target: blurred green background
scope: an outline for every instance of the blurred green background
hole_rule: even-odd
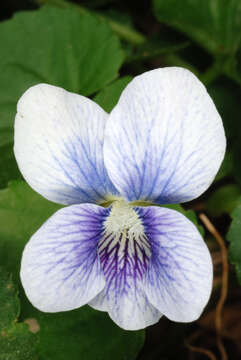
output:
[[[41,0],[1,0],[0,6],[0,228],[0,360],[81,360],[124,360],[205,359],[241,359],[241,147],[241,0],[156,0],[152,1],[91,0],[87,1]],[[117,102],[121,92],[128,82],[136,75],[152,69],[166,66],[182,66],[193,71],[206,86],[223,120],[228,143],[227,152],[221,168],[214,182],[207,192],[195,201],[174,207],[191,219],[203,234],[211,252],[214,264],[214,285],[211,299],[201,318],[193,324],[178,324],[162,318],[159,323],[143,331],[129,332],[120,329],[105,314],[86,307],[66,313],[56,314],[44,314],[31,307],[23,293],[18,276],[22,250],[29,238],[38,228],[58,207],[37,195],[22,179],[13,155],[13,125],[17,100],[28,87],[41,82],[49,83],[92,98],[109,112]],[[200,220],[200,213],[206,214],[214,229],[214,234],[210,233],[207,223]],[[217,315],[222,324],[217,327]],[[230,261],[227,268],[226,255]]]

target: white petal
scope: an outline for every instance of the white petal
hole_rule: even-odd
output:
[[[105,282],[97,252],[97,246],[102,231],[103,223],[106,213],[106,209],[95,205],[87,204],[75,205],[60,210],[49,219],[32,237],[24,249],[21,266],[21,280],[27,296],[32,304],[42,311],[49,312],[65,311],[77,308],[87,303],[99,293],[105,287]]]
[[[89,303],[90,306],[97,310],[108,312],[111,319],[120,327],[126,330],[138,330],[143,329],[158,322],[162,315],[160,311],[151,304],[142,288],[142,284],[127,280],[126,287],[118,288],[113,288],[107,289],[107,287],[90,302]]]
[[[103,159],[103,138],[107,115],[99,106],[89,99],[79,95],[70,93],[60,88],[45,84],[41,84],[32,87],[26,91],[19,101],[15,123],[15,138],[14,151],[20,170],[28,183],[38,192],[49,200],[64,204],[71,204],[85,202],[100,202],[105,201],[105,196],[109,193],[117,193],[110,180],[105,169]]]
[[[222,122],[213,102],[202,83],[189,71],[183,68],[171,67],[150,71],[138,76],[131,81],[123,92],[118,103],[111,113],[106,128],[104,148],[104,159],[109,176],[116,187],[129,201],[138,200],[147,200],[158,203],[180,203],[196,198],[206,190],[213,180],[219,168],[224,156],[226,142]]]
[[[146,275],[145,288],[145,292],[151,304],[171,320],[182,322],[188,322],[196,320],[201,314],[209,299],[212,287],[213,271],[212,262],[209,251],[206,245],[194,224],[181,214],[171,209],[156,207],[145,207],[138,210],[143,222],[146,234],[151,246],[152,256],[150,260]]]
[[[108,304],[105,297],[105,292],[98,294],[95,298],[91,300],[88,304],[90,306],[96,310],[106,312],[108,312]]]

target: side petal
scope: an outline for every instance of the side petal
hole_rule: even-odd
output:
[[[48,199],[55,202],[65,204],[71,204],[85,202],[101,202],[106,201],[106,195],[117,193],[106,172],[103,160],[103,138],[107,115],[97,104],[85,97],[68,92],[61,88],[45,84],[39,84],[28,89],[20,99],[18,103],[15,125],[14,150],[18,165],[25,179],[35,190]]]
[[[206,245],[194,224],[181,214],[171,209],[155,207],[137,208],[137,210],[143,220],[146,234],[151,246],[152,256],[146,273],[145,286],[145,292],[150,302],[161,312],[170,319],[174,321],[185,322],[195,321],[201,314],[209,299],[211,293],[213,276],[213,270],[211,257],[208,249]]]
[[[129,83],[123,92],[118,103],[111,113],[106,128],[104,148],[104,159],[108,173],[112,181],[121,194],[130,201],[143,200],[159,203],[178,203],[188,201],[201,195],[209,186],[213,180],[219,168],[224,156],[226,143],[222,122],[213,102],[202,83],[189,71],[182,68],[171,67],[153,70],[136,77]]]
[[[70,310],[77,308],[87,303],[99,293],[105,287],[105,282],[97,252],[97,246],[102,230],[102,225],[105,218],[106,209],[95,205],[87,204],[75,205],[60,210],[53,215],[32,237],[24,249],[21,266],[21,280],[27,296],[32,304],[40,310],[47,312],[54,312]]]

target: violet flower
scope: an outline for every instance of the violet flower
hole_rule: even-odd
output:
[[[21,280],[27,296],[33,305],[42,311],[49,312],[67,311],[87,304],[96,309],[108,312],[110,316],[120,327],[130,330],[140,329],[155,323],[164,315],[173,321],[186,322],[193,321],[199,317],[210,296],[213,273],[211,258],[206,245],[195,226],[179,212],[157,205],[185,202],[196,198],[206,190],[213,180],[224,157],[226,142],[222,122],[213,102],[201,82],[190,72],[182,68],[171,67],[150,71],[134,78],[123,92],[118,103],[108,115],[97,104],[85,97],[70,93],[60,88],[44,84],[34,86],[25,92],[19,101],[15,124],[15,155],[22,174],[31,187],[49,200],[69,206],[57,211],[32,237],[25,247],[21,267]],[[101,206],[109,201],[110,207]]]

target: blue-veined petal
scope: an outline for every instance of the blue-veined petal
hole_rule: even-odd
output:
[[[83,204],[81,205],[73,205],[60,210],[56,213],[35,233],[27,244],[24,250],[21,266],[21,280],[27,296],[32,304],[42,311],[49,312],[65,311],[77,308],[87,303],[99,293],[105,287],[105,282],[97,252],[98,242],[100,238],[106,213],[106,209],[93,204]]]
[[[70,93],[60,88],[44,84],[39,84],[28,89],[18,102],[17,113],[15,121],[15,138],[14,151],[20,170],[28,183],[38,192],[49,200],[64,204],[71,204],[85,202],[103,202],[109,193],[115,194],[116,191],[109,178],[105,169],[103,159],[103,142],[104,132],[107,115],[97,104],[85,97]]]
[[[219,168],[224,156],[226,142],[222,122],[213,102],[202,83],[189,71],[183,68],[171,67],[150,71],[138,76],[131,81],[123,92],[118,103],[111,113],[106,128],[104,147],[104,159],[110,178],[122,195],[130,201],[137,200],[147,200],[158,203],[180,203],[196,198],[205,191],[213,180]]]
[[[174,321],[187,322],[196,320],[201,314],[209,299],[212,287],[213,271],[212,263],[209,251],[201,236],[195,226],[185,217],[181,214],[171,209],[156,207],[145,207],[137,210],[144,224],[146,235],[150,243],[152,254],[146,274],[145,285],[145,292],[152,305],[170,319]]]
[[[135,282],[130,279],[132,278],[128,278],[123,286],[118,288],[118,285],[113,284],[111,288],[106,288],[89,303],[90,306],[97,310],[108,312],[110,317],[117,325],[126,330],[138,330],[143,329],[158,322],[162,315],[150,302],[146,295],[141,282]],[[116,278],[117,283],[120,283],[123,275],[119,274]]]
[[[112,206],[110,214],[106,219],[104,226],[104,233],[98,245],[98,251],[102,268],[106,282],[105,288],[88,304],[96,309],[108,312],[111,318],[121,327],[127,330],[136,330],[141,329],[158,322],[162,314],[150,303],[145,293],[144,281],[149,261],[151,255],[149,243],[145,236],[141,220],[131,207],[123,202],[118,202]]]

